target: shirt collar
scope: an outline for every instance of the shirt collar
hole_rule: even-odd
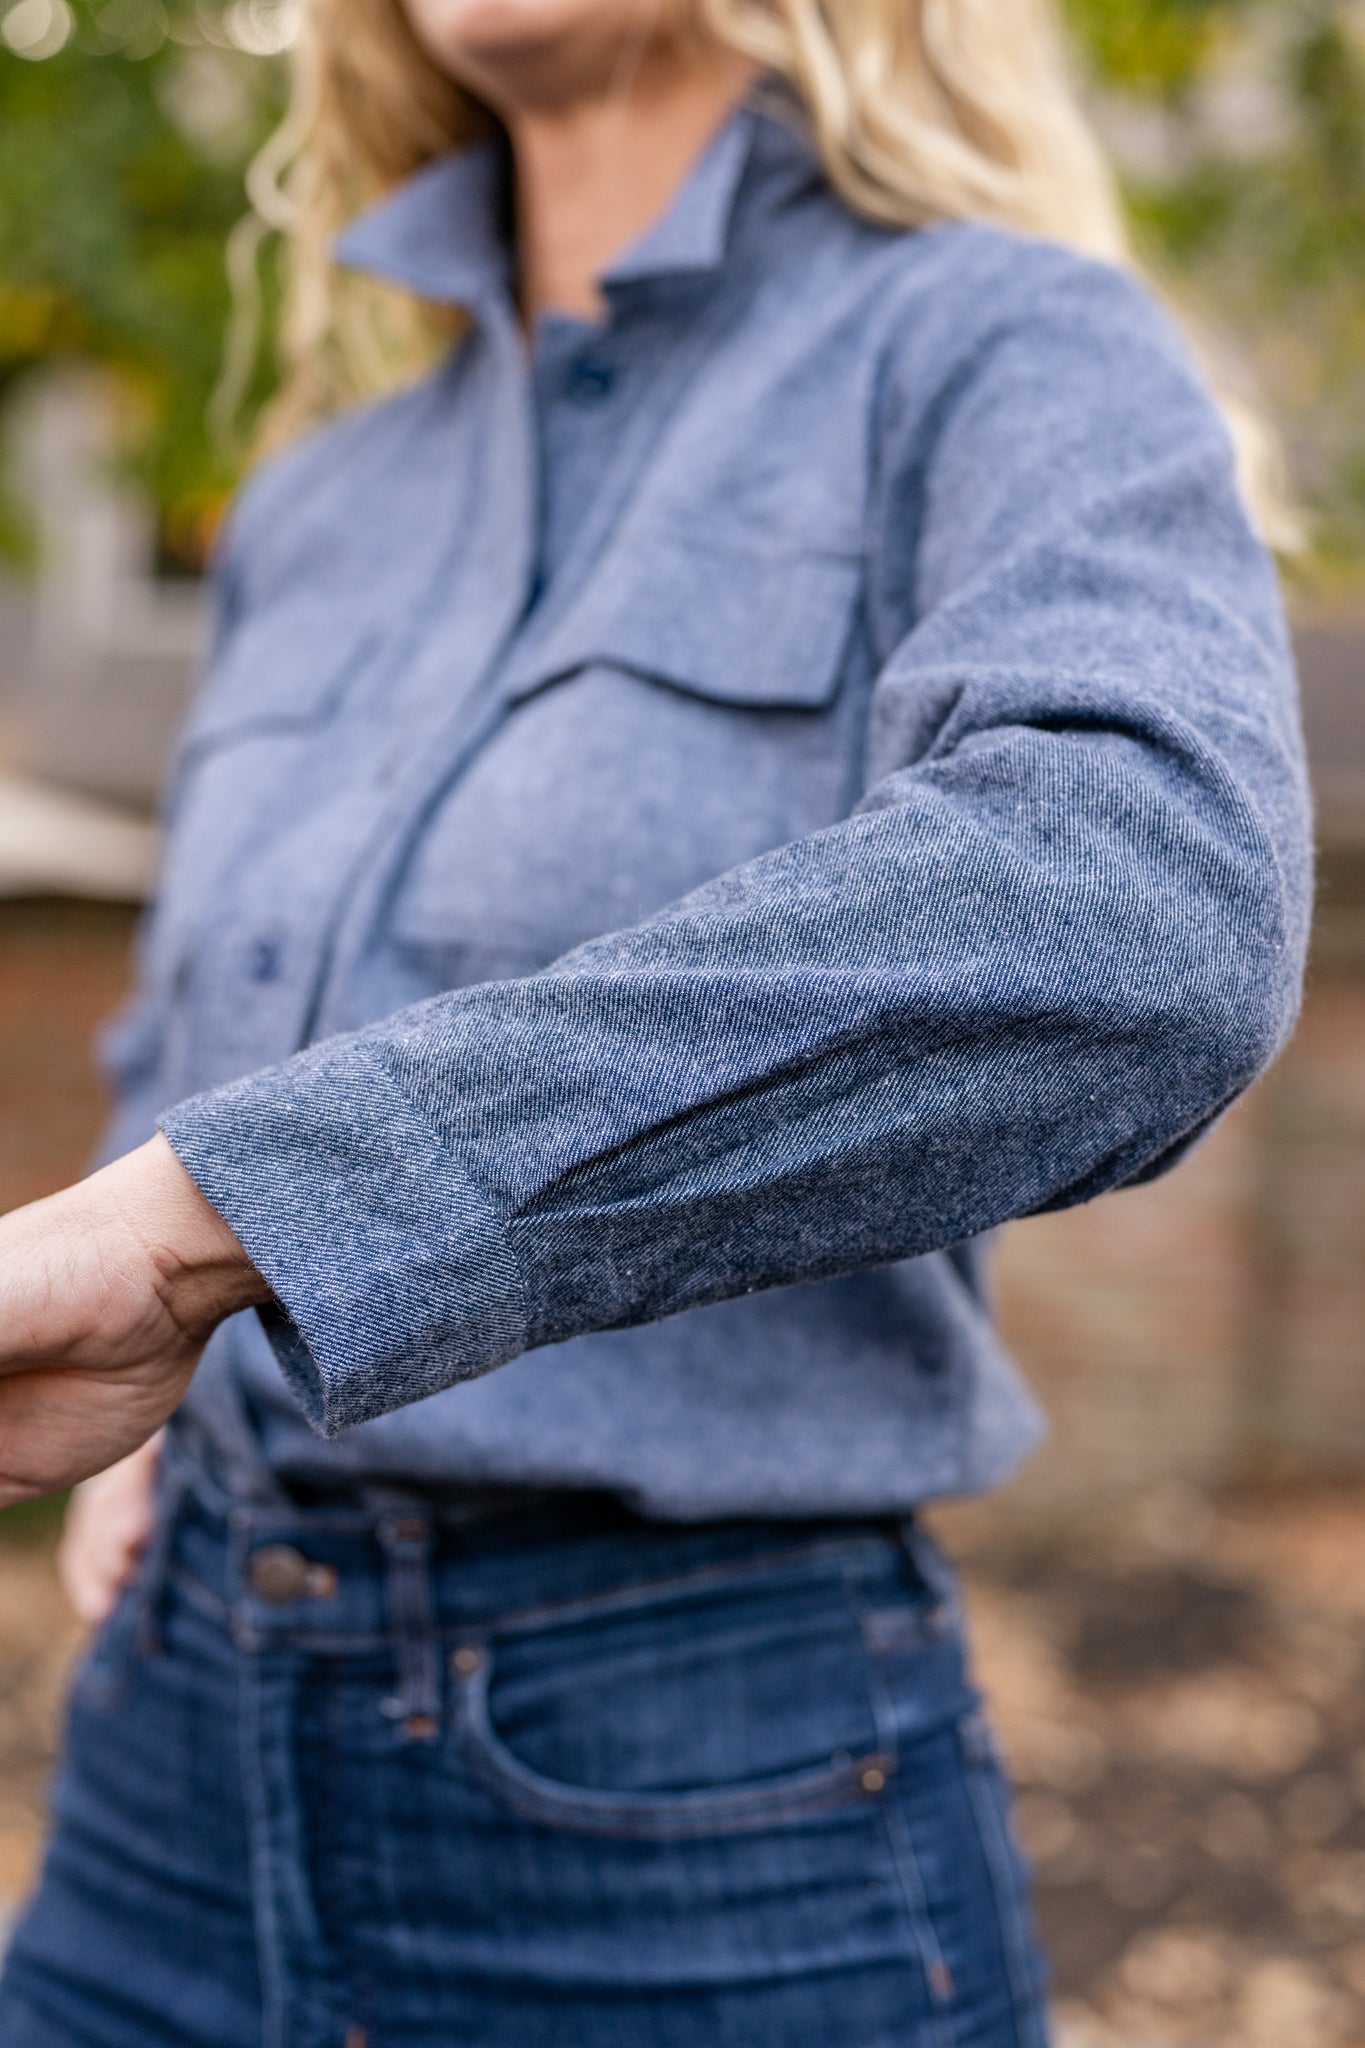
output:
[[[476,305],[511,279],[511,250],[502,226],[506,188],[505,145],[495,140],[472,145],[427,165],[350,223],[332,245],[334,258],[345,267],[376,275],[432,302]]]
[[[605,288],[652,277],[718,268],[724,257],[732,215],[753,136],[753,117],[747,106],[734,111],[711,140],[662,214],[614,260],[598,282]]]
[[[509,287],[513,259],[505,229],[507,168],[505,143],[495,140],[466,148],[426,166],[345,228],[334,245],[335,259],[346,267],[378,275],[433,303],[459,303],[473,308]],[[607,292],[645,279],[718,269],[724,259],[735,205],[761,116],[756,96],[729,115],[660,217],[615,259],[599,281]]]

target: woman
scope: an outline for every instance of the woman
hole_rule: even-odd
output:
[[[1148,1177],[1169,1164],[1274,1055],[1296,1007],[1308,892],[1304,788],[1274,574],[1243,509],[1228,436],[1172,331],[1116,262],[1110,197],[1033,5],[735,0],[702,18],[600,0],[321,0],[297,108],[292,413],[336,414],[253,476],[221,549],[217,644],[178,762],[165,873],[134,1004],[111,1047],[121,1109],[102,1172],[0,1225],[0,1461],[16,1498],[125,1462],[77,1505],[67,1573],[89,1611],[104,1605],[140,1543],[156,1432],[168,1419],[155,1528],[77,1680],[49,1859],[0,1990],[6,2048],[487,2043],[1039,2048],[1040,1974],[996,1765],[967,1676],[950,1575],[915,1519],[922,1501],[992,1485],[1035,1439],[1036,1415],[988,1330],[978,1245],[994,1224]],[[414,300],[449,342],[431,373],[376,403],[336,412],[365,359],[391,364]],[[331,270],[330,231],[369,192],[337,260],[401,296]]]

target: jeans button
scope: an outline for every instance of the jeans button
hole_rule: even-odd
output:
[[[269,1604],[283,1605],[305,1597],[311,1590],[313,1568],[307,1558],[291,1545],[271,1544],[257,1549],[247,1561],[247,1579],[252,1592]]]

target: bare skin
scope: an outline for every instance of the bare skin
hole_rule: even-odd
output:
[[[519,299],[526,323],[547,307],[593,319],[604,310],[596,278],[656,218],[755,73],[749,61],[701,37],[680,0],[404,0],[416,36],[441,68],[474,91],[502,120],[511,141],[515,172]]]
[[[269,1298],[269,1290],[229,1226],[208,1203],[162,1136],[69,1189],[0,1218],[0,1507],[75,1484],[138,1449],[161,1427],[185,1391],[209,1335],[227,1313]]]
[[[59,1563],[77,1611],[94,1621],[106,1613],[150,1530],[156,1435],[185,1392],[210,1333],[226,1315],[269,1296],[240,1244],[160,1137],[75,1187],[0,1219],[0,1506],[78,1483]],[[519,304],[528,328],[548,308],[595,319],[605,310],[596,278],[657,217],[752,78],[753,66],[698,34],[685,0],[404,0],[416,35],[438,64],[492,107],[507,128],[514,158]]]

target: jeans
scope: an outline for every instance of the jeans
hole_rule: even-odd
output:
[[[0,2042],[15,2048],[608,2048],[1045,2048],[1042,1982],[1000,1771],[967,1675],[952,1575],[917,1525],[861,1522],[650,1525],[606,1499],[529,1503],[513,1511],[217,1504],[183,1485],[168,1503],[143,1569],[77,1671],[46,1866],[0,1981]]]

